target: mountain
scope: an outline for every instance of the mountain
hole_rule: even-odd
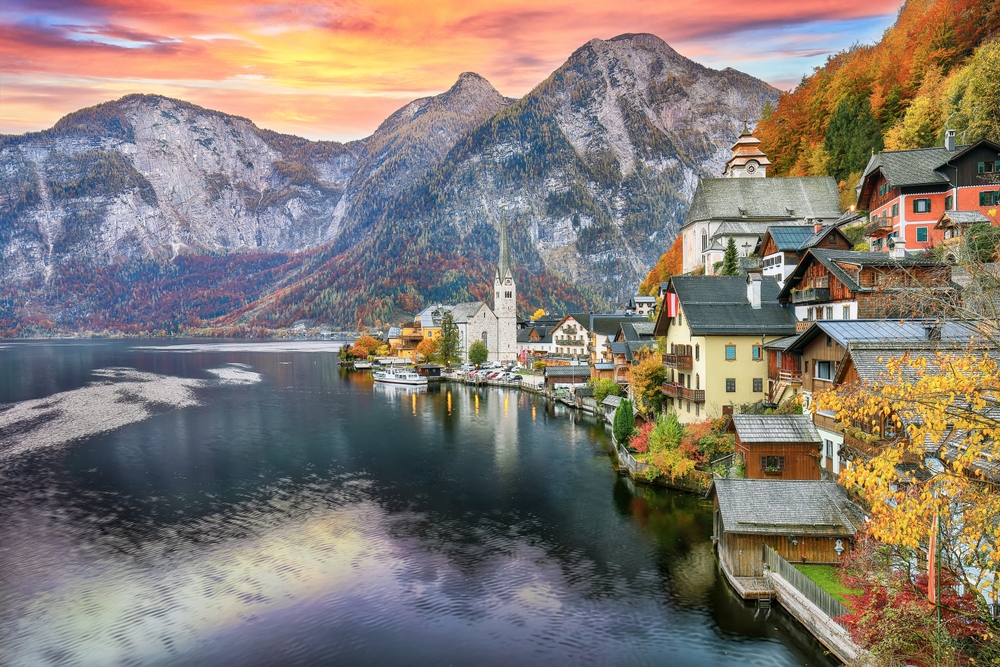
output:
[[[715,71],[689,61],[653,35],[625,35],[606,41],[592,39],[527,96],[515,101],[501,96],[483,77],[467,72],[444,94],[412,101],[388,118],[369,138],[348,144],[309,141],[256,128],[250,121],[158,96],[131,96],[69,115],[46,132],[0,138],[0,328],[21,331],[75,328],[171,329],[178,326],[277,327],[305,317],[340,324],[394,321],[428,302],[486,297],[497,246],[497,226],[505,207],[516,258],[522,310],[601,307],[630,293],[674,237],[699,177],[719,174],[745,118],[755,121],[778,92],[763,82],[730,69]]]
[[[943,145],[944,129],[957,129],[960,144],[987,137],[1000,141],[1000,87],[996,82],[996,72],[1000,64],[1000,4],[985,0],[906,0],[894,24],[877,44],[856,46],[831,58],[790,92],[782,94],[775,110],[765,115],[755,132],[772,162],[771,171],[776,175],[834,175],[842,184],[844,208],[853,203],[853,190],[873,150],[897,150]]]

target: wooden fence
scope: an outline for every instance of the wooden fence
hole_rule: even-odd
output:
[[[790,563],[764,543],[763,548],[765,566],[779,575],[831,618],[837,618],[849,612],[847,608],[803,574]]]

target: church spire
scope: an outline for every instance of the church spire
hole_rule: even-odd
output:
[[[499,259],[497,269],[497,278],[502,279],[509,277],[513,278],[513,270],[509,245],[507,230],[506,214],[503,212],[501,221]]]

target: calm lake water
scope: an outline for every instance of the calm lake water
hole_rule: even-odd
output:
[[[369,374],[340,371],[330,344],[115,342],[17,342],[0,344],[0,664],[7,665],[643,665],[828,665],[820,646],[778,608],[765,617],[733,596],[718,571],[711,547],[711,507],[693,496],[634,486],[611,469],[609,434],[595,421],[520,392],[449,385],[416,393],[373,385]]]

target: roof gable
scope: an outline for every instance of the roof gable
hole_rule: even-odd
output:
[[[730,423],[730,430],[736,433],[742,444],[789,443],[820,444],[822,440],[809,415],[769,415],[733,414]]]
[[[856,534],[863,524],[863,512],[848,499],[845,489],[833,481],[803,481],[756,479],[715,479],[711,491],[717,499],[726,532],[757,534],[809,534],[850,536]]]
[[[809,218],[829,219],[834,220],[840,217],[839,195],[836,181],[831,177],[800,177],[796,178],[717,178],[700,180],[685,222],[685,226],[697,220],[758,218],[776,220],[791,220]]]
[[[685,325],[689,327],[692,335],[789,335],[795,333],[795,317],[793,309],[783,307],[776,299],[780,289],[773,276],[764,276],[761,280],[761,308],[752,308],[747,298],[746,278],[739,276],[674,276],[671,280],[669,290],[677,294]],[[672,318],[666,317],[665,307],[656,321],[655,335],[666,335]]]

